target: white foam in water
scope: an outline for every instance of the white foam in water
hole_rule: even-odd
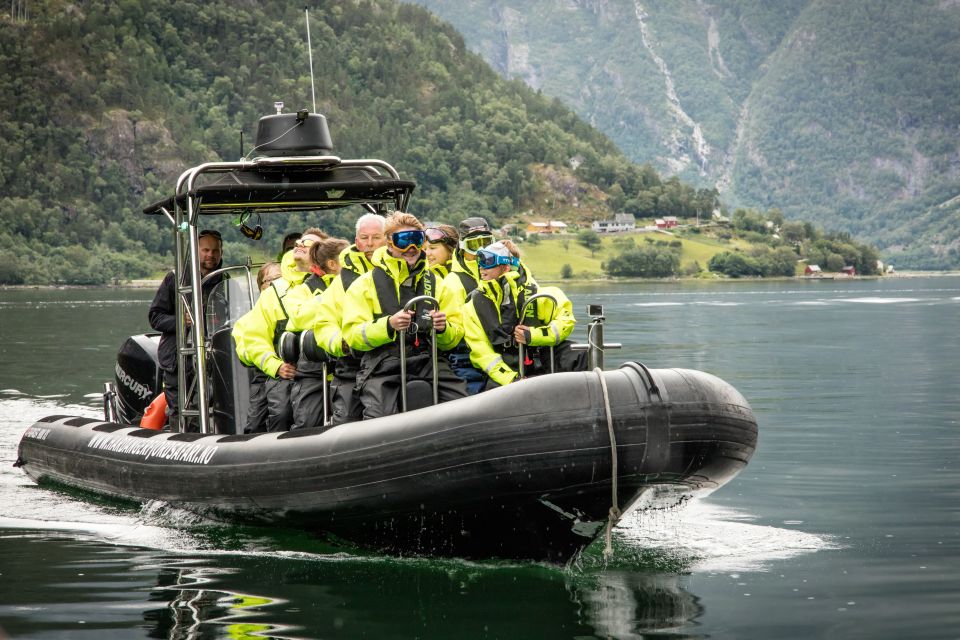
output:
[[[646,303],[634,303],[633,306],[642,307],[654,307],[677,306],[684,306],[685,303],[679,302],[648,302]]]
[[[919,298],[894,298],[872,297],[864,297],[860,298],[849,298],[841,299],[841,301],[854,303],[869,304],[889,304],[906,303],[919,302]]]
[[[109,539],[124,535],[136,522],[135,513],[101,506],[54,491],[38,487],[19,469],[13,467],[20,439],[24,431],[42,417],[56,414],[95,418],[101,417],[101,411],[88,406],[60,404],[48,398],[12,396],[0,399],[0,515],[0,529],[71,531],[88,532],[97,537]]]
[[[676,509],[636,512],[627,515],[617,528],[618,537],[623,544],[647,550],[658,550],[689,559],[688,570],[701,572],[763,570],[772,562],[822,550],[840,548],[834,540],[794,529],[790,529],[750,523],[754,517],[735,510],[693,500]]]

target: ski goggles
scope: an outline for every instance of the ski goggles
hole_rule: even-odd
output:
[[[436,227],[427,227],[424,233],[427,241],[433,243],[442,243],[452,248],[457,246],[457,239],[450,236],[447,232],[440,228]]]
[[[421,249],[424,243],[425,236],[423,231],[415,229],[413,230],[406,230],[393,233],[390,238],[390,242],[397,250],[404,251],[411,247]]]
[[[481,249],[477,253],[477,260],[479,268],[487,269],[491,269],[501,265],[519,266],[519,258],[511,256],[502,256],[492,252]]]
[[[462,239],[460,240],[459,245],[462,250],[471,253],[475,253],[482,248],[491,244],[494,242],[494,238],[492,234],[484,234]]]

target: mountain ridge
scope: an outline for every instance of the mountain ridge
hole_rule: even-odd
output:
[[[191,2],[184,0],[31,0],[27,15],[0,13],[0,193],[0,283],[87,284],[146,277],[170,265],[173,231],[157,217],[143,216],[141,207],[169,196],[179,172],[203,162],[230,160],[249,154],[253,128],[279,98],[291,109],[313,106],[302,10],[290,5],[247,0]],[[690,218],[717,208],[715,190],[690,186],[675,176],[664,180],[651,165],[632,163],[612,141],[561,102],[518,81],[503,79],[467,47],[459,31],[420,7],[388,0],[355,0],[314,5],[310,14],[318,95],[317,108],[330,122],[336,156],[384,158],[417,184],[412,211],[422,218],[452,223],[479,214],[496,224],[514,222],[541,197],[542,166],[572,172],[591,198],[587,216],[579,199],[570,200],[570,214],[580,221],[624,211],[641,218],[673,216]],[[224,231],[226,257],[273,256],[284,233],[317,225],[343,237],[353,235],[351,213],[265,217],[263,239],[251,245],[225,217],[207,221]],[[586,38],[593,23],[592,12],[579,30]],[[598,16],[609,4],[597,1]],[[609,64],[604,75],[621,73]],[[772,206],[765,216],[780,219]],[[837,246],[837,259],[850,252]],[[615,27],[614,14],[603,17]]]
[[[955,70],[960,64],[960,3],[930,1],[728,0],[471,0],[407,0],[427,7],[462,30],[467,43],[507,77],[536,76],[536,89],[558,97],[613,139],[628,156],[700,186],[719,186],[728,206],[779,207],[790,217],[812,220],[828,228],[851,232],[877,243],[904,267],[941,268],[960,267],[960,210],[936,208],[960,193],[960,87]],[[511,48],[523,51],[524,65],[503,66]],[[511,29],[502,29],[495,23],[498,15],[511,15]],[[502,52],[491,49],[498,40],[489,34],[502,36]],[[669,111],[675,101],[684,115]]]

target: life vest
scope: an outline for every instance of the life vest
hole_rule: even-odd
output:
[[[340,275],[344,291],[346,291],[355,280],[362,274],[348,269],[342,269]]]
[[[451,266],[451,273],[454,273],[459,279],[464,290],[464,302],[468,299],[471,293],[479,287],[479,279],[473,274],[477,271],[476,262],[473,263],[474,267],[472,271],[463,256],[462,252],[458,250],[455,252]]]
[[[304,283],[314,295],[318,295],[327,289],[327,283],[321,276],[311,273],[304,281]]]
[[[279,342],[280,338],[283,334],[289,321],[289,315],[283,302],[283,297],[289,289],[288,287],[282,294],[275,282],[271,282],[270,286],[272,287],[276,295],[281,311],[283,314],[283,319],[278,321],[275,326],[272,340],[276,352],[280,354]]]
[[[352,245],[342,251],[339,257],[342,267],[340,276],[344,291],[361,275],[371,269],[373,265],[364,254],[356,249],[356,245]]]
[[[388,272],[381,267],[375,266],[372,270],[372,276],[381,312],[373,318],[374,320],[393,315],[402,310],[407,303],[415,297],[424,295],[436,298],[437,284],[437,277],[435,273],[425,268],[425,262],[421,261],[416,265],[416,271],[411,272],[407,279],[397,287],[396,282]],[[423,301],[414,305],[413,325],[406,331],[407,345],[419,350],[428,344],[432,322],[427,312],[436,309],[430,302]],[[421,340],[420,333],[425,334],[425,338]]]
[[[513,290],[508,281],[502,278],[495,282],[501,287],[503,295],[499,307],[489,296],[485,295],[483,289],[476,289],[471,295],[477,316],[494,350],[500,354],[511,368],[515,368],[519,359],[519,350],[514,338],[514,330],[519,323],[528,326],[541,326],[545,323],[537,315],[538,300],[527,306],[525,317],[521,323],[519,316],[526,300],[537,292],[537,286],[529,281],[524,286],[517,282],[517,296],[515,301],[512,294]]]

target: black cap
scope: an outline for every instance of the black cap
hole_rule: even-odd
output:
[[[460,238],[464,238],[476,235],[485,234],[492,234],[492,229],[486,220],[482,217],[471,217],[460,222],[458,231]]]

